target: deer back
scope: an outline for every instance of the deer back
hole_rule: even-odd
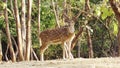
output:
[[[48,43],[61,43],[68,40],[71,36],[72,38],[73,32],[71,32],[69,26],[64,26],[62,27],[49,30],[46,30],[40,33],[40,35],[41,41],[45,43],[45,42]]]

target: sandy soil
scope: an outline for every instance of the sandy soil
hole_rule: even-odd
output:
[[[11,62],[0,62],[0,68],[120,68],[120,58],[97,58],[91,59],[79,58],[75,58],[77,59],[69,60],[47,60],[42,62],[40,61],[34,61],[26,62],[28,61],[18,62],[13,63]]]

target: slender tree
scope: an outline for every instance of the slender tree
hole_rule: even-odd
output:
[[[71,49],[73,49],[77,42],[79,37],[82,33],[83,32],[83,28],[82,26],[79,30],[79,31],[74,38],[71,45]]]
[[[88,11],[86,12],[90,11],[90,9],[89,0],[85,0],[85,11]]]
[[[64,0],[63,3],[63,11],[61,12],[66,13],[68,12],[66,12],[67,8],[67,5],[66,0]],[[64,18],[62,18],[63,23],[65,26]]]
[[[63,6],[65,10],[66,8],[66,0],[64,0],[64,5]]]
[[[40,30],[40,24],[41,14],[40,16],[41,8],[40,10],[41,4],[41,0],[38,0],[38,34],[39,44],[41,47],[41,41],[39,37],[41,31]]]
[[[21,27],[20,20],[19,13],[17,5],[17,0],[14,0],[14,10],[15,16],[16,24],[17,36],[18,34],[17,38],[18,36],[18,44],[19,56],[19,60],[22,61],[24,60],[23,53],[23,49],[22,40],[21,31]]]
[[[93,54],[93,50],[91,37],[89,29],[87,29],[87,32],[86,30],[88,37],[87,39],[89,51],[89,58],[93,58],[94,57]]]
[[[21,0],[21,4],[22,8],[21,13],[21,24],[22,36],[22,42],[23,48],[24,50],[23,51],[25,57],[26,47],[26,16],[25,18],[26,13],[25,15],[26,9],[25,0]]]
[[[26,53],[25,60],[28,61],[30,60],[30,54],[31,42],[31,17],[32,5],[32,0],[28,0],[28,5],[27,6],[28,10],[27,13],[28,11],[27,18],[27,23],[26,36]]]
[[[2,56],[3,56],[2,52],[2,48],[1,39],[1,33],[2,33],[0,29],[0,62],[2,60]]]
[[[13,6],[13,0],[10,0],[10,4],[11,10],[13,14],[14,18],[15,16]]]
[[[41,20],[40,16],[41,18],[40,14],[41,8],[40,10],[41,4],[41,0],[38,0],[38,36],[40,47],[41,45],[39,36],[40,34],[40,18]]]
[[[81,48],[80,42],[81,44],[80,40],[80,38],[77,43],[78,46],[77,50],[78,48],[78,58],[80,58],[80,46]]]
[[[40,11],[41,4],[41,0],[38,0],[38,37],[39,39],[40,29],[40,13],[41,9]]]
[[[57,10],[55,9],[56,7],[54,0],[52,0],[52,4],[55,17],[57,25],[57,27],[60,27],[59,22],[58,15],[57,14]]]
[[[87,39],[89,51],[89,58],[93,58],[94,56],[93,57],[93,52],[92,41],[89,29],[87,28],[86,30],[88,39],[87,37]],[[91,11],[90,10],[89,0],[85,0],[85,11],[87,12]],[[88,21],[90,20],[86,20],[86,23],[90,22]],[[87,15],[86,14],[86,16],[87,16]]]
[[[16,61],[16,57],[13,49],[11,38],[9,27],[8,18],[7,5],[7,0],[4,0],[4,1],[6,5],[4,10],[4,14],[6,27],[6,32],[8,40],[8,45],[10,49],[11,58],[14,63]]]
[[[118,22],[118,32],[117,37],[118,41],[117,45],[118,43],[118,56],[120,56],[120,10],[119,12],[120,6],[119,8],[120,4],[120,3],[116,3],[116,1],[114,0],[109,0],[111,7],[113,10],[115,14],[116,18]]]

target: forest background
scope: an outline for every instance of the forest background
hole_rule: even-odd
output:
[[[39,58],[39,50],[40,46],[39,42],[39,38],[38,36],[40,32],[45,30],[48,29],[53,29],[58,27],[59,26],[64,26],[65,24],[62,15],[64,10],[67,9],[68,13],[66,14],[70,17],[71,17],[81,12],[81,14],[78,18],[75,25],[75,29],[76,37],[78,34],[77,41],[74,48],[73,48],[72,52],[75,58],[78,57],[90,58],[101,57],[115,57],[120,56],[120,30],[119,28],[120,24],[119,19],[120,15],[119,11],[120,5],[119,0],[69,0],[40,0],[13,0],[3,0],[1,1],[0,2],[0,59],[7,61],[10,60],[14,61],[33,60],[38,60]],[[58,45],[51,45],[47,50],[45,53],[45,59],[49,60],[52,59],[58,59],[62,58],[62,48]]]

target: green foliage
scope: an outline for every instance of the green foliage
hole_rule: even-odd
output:
[[[41,5],[41,30],[44,30],[46,28],[53,28],[55,25],[55,17],[53,12],[50,6],[51,6],[50,1],[45,1],[47,2],[43,2]]]
[[[116,36],[118,32],[118,24],[117,23],[113,23],[113,28],[114,26],[113,30],[114,28],[113,34]]]
[[[95,8],[95,15],[97,15],[99,17],[101,14],[100,8],[101,9],[100,5],[97,5]]]
[[[102,3],[104,2],[108,2],[106,1],[104,1],[101,3],[99,4],[94,5],[95,15],[100,16],[101,16],[101,19],[104,20],[108,17],[113,15],[112,7],[111,9],[110,6],[105,3]]]
[[[6,4],[4,2],[0,1],[0,10],[3,10],[5,8]]]
[[[0,31],[3,27],[4,29],[5,24],[4,26],[4,22],[3,18],[0,18]]]
[[[62,53],[63,55],[61,45],[53,45],[49,46],[50,47],[46,50],[45,54],[45,58],[50,60],[51,59],[57,59],[55,58],[61,59],[62,57]]]
[[[102,14],[101,18],[104,20],[108,17],[112,15],[113,13],[111,8],[108,8],[103,6],[102,8],[101,6],[101,10]]]
[[[90,2],[97,4],[98,4],[102,1],[104,0],[90,0]]]
[[[99,22],[98,21],[97,25],[91,26],[94,27],[93,30],[94,32],[92,36],[92,40],[94,53],[95,55],[93,56],[98,57],[104,56],[102,57],[106,56],[110,56],[111,55],[107,53],[111,50],[109,50],[111,44],[111,40],[109,39],[111,39],[109,35],[109,31],[107,30],[106,29],[104,25]],[[105,54],[106,52],[107,54],[108,55]],[[96,42],[96,40],[97,40],[97,41]]]
[[[114,36],[117,36],[118,32],[118,24],[114,19],[111,23],[110,27],[112,28],[112,32]]]

